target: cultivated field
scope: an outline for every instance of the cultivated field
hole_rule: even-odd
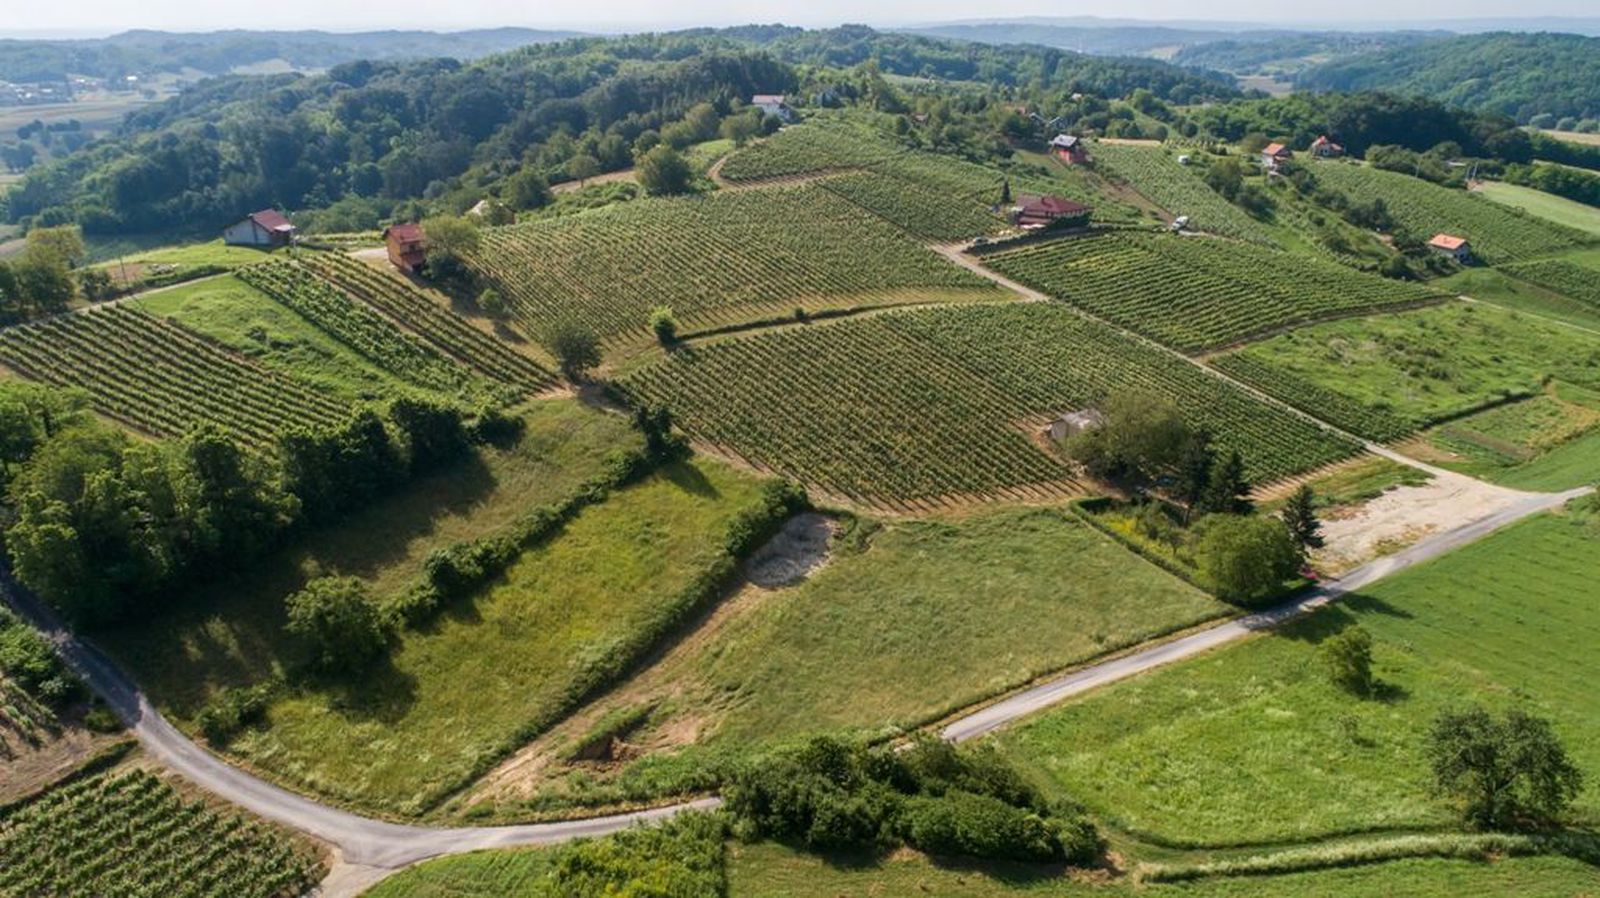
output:
[[[1595,313],[1600,314],[1600,273],[1572,262],[1558,259],[1545,259],[1502,266],[1501,270],[1519,279],[1563,295],[1592,308]]]
[[[880,218],[820,186],[804,185],[669,199],[648,199],[550,220],[487,230],[472,265],[505,295],[520,322],[535,332],[552,319],[580,318],[606,338],[645,331],[652,307],[669,305],[688,330],[791,313],[797,308],[817,309],[993,297],[999,293],[988,282],[947,262]]]
[[[1326,318],[1426,301],[1444,295],[1427,287],[1365,275],[1338,264],[1229,241],[1207,240],[1137,231],[1113,231],[1094,236],[1059,240],[982,257],[985,265],[1019,282],[1084,308],[1097,316],[1188,352],[1223,345],[1276,329]]]
[[[1589,205],[1531,188],[1498,181],[1485,181],[1475,189],[1491,200],[1561,225],[1583,231],[1594,236],[1600,236],[1600,210]]]
[[[186,898],[227,895],[231,898],[293,898],[321,879],[320,863],[302,846],[278,830],[185,798],[159,777],[140,771],[91,777],[52,790],[11,810],[0,811],[0,894],[20,896],[168,896]]]
[[[1513,277],[1499,269],[1471,268],[1434,282],[1438,287],[1479,300],[1549,318],[1600,333],[1600,306],[1593,305]]]
[[[1424,240],[1441,231],[1470,239],[1474,255],[1491,264],[1501,264],[1559,251],[1589,239],[1587,234],[1512,209],[1466,191],[1443,187],[1408,175],[1347,163],[1319,163],[1310,168],[1320,183],[1341,191],[1358,204],[1381,200],[1398,224]]]
[[[0,330],[0,364],[36,381],[88,390],[96,411],[144,432],[167,437],[180,437],[201,424],[212,424],[254,445],[269,445],[277,435],[300,425],[342,423],[348,407],[224,348],[173,322],[129,307],[111,306]]]
[[[1187,215],[1193,229],[1270,246],[1277,244],[1265,228],[1236,206],[1210,188],[1202,179],[1199,167],[1181,166],[1176,157],[1186,151],[1164,146],[1119,144],[1100,141],[1090,145],[1090,155],[1099,170],[1123,181],[1173,216]]]
[[[1497,707],[1517,703],[1552,719],[1580,768],[1600,765],[1600,716],[1587,682],[1596,671],[1592,642],[1600,636],[1600,619],[1588,597],[1600,572],[1600,536],[1593,499],[1586,510],[1535,518],[1348,597],[1323,612],[1237,646],[1100,691],[1001,737],[1009,752],[1119,828],[1177,843],[1213,845],[1281,842],[1358,830],[1450,825],[1455,814],[1429,791],[1421,743],[1436,712],[1472,699]],[[1330,683],[1316,648],[1325,637],[1357,623],[1375,639],[1375,672],[1382,684],[1376,699],[1356,699]],[[1578,814],[1593,820],[1600,806],[1592,790],[1579,798]]]
[[[625,389],[646,399],[669,403],[690,433],[760,464],[842,494],[864,500],[918,500],[958,494],[992,495],[1067,477],[1063,464],[1030,442],[1028,422],[1095,404],[1114,391],[1140,387],[1171,397],[1195,422],[1210,425],[1222,445],[1243,452],[1251,477],[1270,480],[1346,456],[1353,448],[1289,414],[1267,407],[1188,364],[1052,304],[1031,303],[916,310],[693,346],[624,378]]]
[[[1416,428],[1464,414],[1510,397],[1537,395],[1551,379],[1600,390],[1600,337],[1490,305],[1457,303],[1414,311],[1325,323],[1292,331],[1213,360],[1219,368],[1335,424],[1376,440],[1394,439],[1406,427]]]
[[[858,172],[828,177],[818,182],[821,186],[918,237],[941,242],[953,242],[997,231],[1003,223],[982,201],[972,198],[952,197],[900,177],[874,172]]]

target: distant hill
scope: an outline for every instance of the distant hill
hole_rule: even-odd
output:
[[[89,40],[0,40],[0,80],[16,82],[64,81],[68,74],[106,78],[195,70],[211,75],[227,74],[237,69],[280,60],[299,70],[320,70],[359,59],[384,60],[448,57],[464,60],[574,36],[575,32],[501,28],[458,32],[398,31],[339,33],[315,31],[223,31],[204,33],[180,33],[140,30]]]
[[[1269,72],[1292,73],[1331,59],[1341,59],[1359,54],[1411,47],[1425,42],[1450,37],[1444,32],[1403,31],[1387,32],[1351,32],[1329,31],[1269,35],[1265,32],[1247,32],[1234,38],[1199,43],[1185,47],[1170,57],[1170,61],[1180,65],[1206,68],[1238,75]]]
[[[1502,32],[1453,37],[1420,45],[1350,56],[1306,69],[1293,79],[1296,89],[1335,91],[1377,90],[1426,96],[1451,105],[1513,116],[1522,123],[1543,112],[1559,117],[1595,118],[1600,115],[1600,38],[1550,33],[1527,34]]]

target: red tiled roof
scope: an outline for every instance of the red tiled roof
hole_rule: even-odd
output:
[[[1023,196],[1018,199],[1022,216],[1043,215],[1054,217],[1076,215],[1090,212],[1089,207],[1058,196],[1048,195],[1044,196]]]
[[[752,97],[751,104],[756,105],[780,104],[784,103],[784,95],[780,94],[757,94]]]
[[[1466,238],[1458,237],[1442,233],[1438,233],[1429,241],[1429,245],[1438,248],[1453,251],[1459,249],[1467,243]]]
[[[1263,148],[1263,153],[1267,155],[1276,156],[1289,152],[1288,148],[1283,144],[1279,143],[1272,143]]]
[[[396,241],[404,243],[422,242],[424,235],[419,223],[401,223],[386,227],[382,235],[387,239],[392,236]]]
[[[281,231],[292,230],[293,226],[285,216],[273,209],[267,209],[250,214],[249,219],[265,229],[271,231]]]

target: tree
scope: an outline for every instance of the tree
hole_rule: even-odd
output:
[[[1249,514],[1254,507],[1248,496],[1250,486],[1244,475],[1243,458],[1237,450],[1233,450],[1223,459],[1210,465],[1206,485],[1199,498],[1198,510],[1205,514],[1221,514],[1242,515]]]
[[[597,176],[601,171],[599,162],[592,155],[582,154],[568,160],[565,166],[566,173],[572,179],[578,181],[581,187],[589,178]]]
[[[1302,484],[1289,499],[1281,511],[1281,516],[1291,535],[1304,551],[1322,548],[1326,543],[1321,533],[1322,525],[1315,510],[1315,492],[1309,484]]]
[[[670,306],[656,306],[650,314],[649,326],[662,346],[668,347],[674,344],[677,338],[677,325],[674,314]]]
[[[1191,554],[1202,581],[1220,598],[1231,603],[1249,606],[1271,600],[1279,594],[1285,581],[1297,573],[1301,556],[1288,531],[1276,520],[1262,517],[1231,515],[1211,515],[1201,520],[1195,527],[1196,538]]]
[[[1182,448],[1176,466],[1175,496],[1185,505],[1184,524],[1188,523],[1212,477],[1212,473],[1215,466],[1215,451],[1212,447],[1210,431],[1202,427],[1190,433]]]
[[[554,322],[546,329],[542,341],[545,348],[556,360],[563,375],[573,382],[582,380],[601,360],[599,339],[592,329],[580,322],[568,320]]]
[[[84,298],[93,301],[100,301],[111,298],[116,292],[116,287],[110,274],[102,268],[87,268],[79,271],[77,275],[78,289]]]
[[[452,406],[415,398],[400,398],[390,404],[389,414],[401,433],[411,473],[415,475],[430,472],[465,454],[471,445],[461,410]]]
[[[689,192],[693,172],[683,156],[667,144],[659,144],[639,158],[636,169],[636,177],[649,195],[674,195]]]
[[[684,446],[682,439],[673,434],[673,418],[669,409],[664,405],[638,406],[634,412],[634,426],[644,436],[647,454],[652,458],[659,459],[667,458],[678,453]]]
[[[86,258],[87,254],[81,231],[76,225],[64,225],[53,227],[36,227],[28,232],[26,241],[29,254],[44,253],[59,259],[69,269],[81,265]]]
[[[1003,180],[999,201],[1000,206],[1009,206],[1013,201],[1009,178]]]
[[[758,111],[753,114],[748,112],[730,116],[723,121],[720,128],[720,134],[724,138],[732,141],[736,147],[742,147],[753,137],[760,133],[761,125]]]
[[[1138,391],[1129,391],[1108,396],[1101,410],[1103,419],[1099,426],[1087,428],[1068,440],[1067,452],[1094,476],[1140,483],[1153,479],[1175,463],[1188,437],[1188,431],[1174,404],[1163,397]]]
[[[1497,719],[1480,706],[1440,713],[1428,735],[1427,752],[1437,792],[1459,801],[1465,821],[1480,828],[1503,828],[1522,823],[1546,823],[1555,819],[1583,789],[1583,773],[1573,764],[1548,721],[1514,709]]]
[[[508,308],[502,294],[494,288],[486,288],[479,295],[477,299],[477,305],[480,311],[492,318],[499,320],[505,318]]]
[[[1337,687],[1358,696],[1368,696],[1373,692],[1374,680],[1371,668],[1373,639],[1363,627],[1352,625],[1325,640],[1321,646],[1323,658],[1329,669],[1330,678]]]
[[[63,312],[76,293],[75,284],[66,261],[53,251],[37,251],[29,249],[9,265],[14,290],[19,299],[21,313],[26,317]]]
[[[425,219],[421,223],[426,245],[426,269],[429,276],[436,279],[445,280],[464,278],[470,275],[465,259],[473,252],[477,250],[481,242],[481,236],[476,226],[466,218],[449,216],[437,216]]]
[[[312,663],[319,670],[329,673],[355,673],[365,668],[382,653],[388,642],[389,634],[376,607],[368,598],[362,581],[354,577],[323,577],[312,581],[286,600],[287,614],[286,630],[292,635],[307,642],[313,653]]]
[[[505,196],[509,205],[515,209],[527,211],[538,209],[549,203],[552,195],[548,184],[543,176],[533,167],[526,165],[507,179],[505,186]]]

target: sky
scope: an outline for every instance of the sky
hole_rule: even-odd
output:
[[[1033,0],[991,0],[976,6],[968,0],[807,0],[803,2],[712,0],[666,3],[656,0],[588,0],[583,3],[518,0],[276,0],[266,3],[218,2],[214,0],[75,0],[63,3],[5,0],[11,10],[0,14],[0,33],[35,36],[107,34],[132,28],[197,31],[231,28],[271,29],[378,30],[389,28],[454,29],[507,26],[613,31],[774,22],[814,27],[857,21],[877,25],[906,25],[981,16],[986,19],[1033,15],[1080,15],[1087,12],[1123,18],[1264,21],[1279,9],[1286,9],[1273,21],[1288,22],[1298,18],[1373,20],[1523,16],[1594,16],[1597,10],[1596,0],[1415,0],[1400,5],[1390,0],[1344,0],[1336,5],[1295,5],[1285,8],[1250,0],[1210,0],[1202,5],[1188,0],[1125,0],[1115,5],[1087,8]]]

